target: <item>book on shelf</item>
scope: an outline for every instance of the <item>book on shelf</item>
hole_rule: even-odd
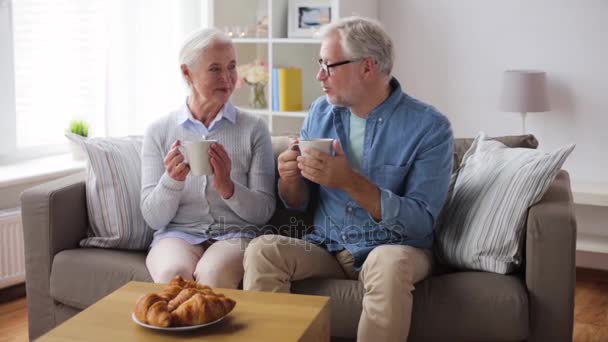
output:
[[[272,97],[272,104],[271,109],[276,112],[280,110],[279,101],[279,87],[278,74],[279,68],[272,68],[272,77],[271,75],[272,81],[271,87]]]
[[[286,112],[293,111],[303,111],[302,88],[302,68],[289,67],[287,68],[273,68],[272,73],[272,80],[271,89],[273,97],[272,106],[272,111],[282,111]]]

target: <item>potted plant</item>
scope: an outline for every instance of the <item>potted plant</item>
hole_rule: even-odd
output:
[[[72,120],[69,125],[67,131],[73,158],[75,160],[85,160],[84,152],[82,146],[78,143],[76,138],[85,139],[88,137],[89,131],[89,124],[84,120]],[[74,135],[78,136],[80,137],[74,137]]]
[[[69,128],[69,132],[75,134],[79,135],[85,138],[88,137],[89,125],[86,121],[82,120],[72,120],[70,123]]]

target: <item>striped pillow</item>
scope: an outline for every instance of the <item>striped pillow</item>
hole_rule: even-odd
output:
[[[509,148],[500,142],[491,140],[484,133],[480,133],[464,156],[450,194],[442,211],[436,230],[436,242],[435,249],[440,261],[456,268],[487,271],[505,274],[516,270],[522,263],[523,240],[528,208],[539,201],[550,185],[565,160],[574,148],[573,144],[561,148],[551,153],[525,148]]]
[[[86,196],[90,226],[87,238],[80,241],[80,246],[140,250],[147,249],[152,239],[152,231],[145,222],[142,216],[140,208],[141,170],[141,157],[142,137],[106,138],[91,138],[87,139],[71,134],[67,134],[68,138],[81,146],[87,156]]]

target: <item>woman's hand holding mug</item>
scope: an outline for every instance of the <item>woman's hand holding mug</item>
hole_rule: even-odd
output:
[[[185,161],[184,157],[178,148],[182,145],[181,144],[180,140],[176,140],[171,146],[171,147],[164,159],[163,163],[167,172],[171,178],[177,181],[185,181],[187,176],[190,171],[190,167]]]
[[[216,142],[212,144],[209,150],[210,163],[213,169],[214,177],[214,181],[213,185],[220,195],[225,199],[229,199],[234,193],[234,184],[230,177],[231,169],[231,160],[223,145]]]

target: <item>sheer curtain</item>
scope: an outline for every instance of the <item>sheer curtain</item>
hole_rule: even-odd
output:
[[[109,14],[108,46],[106,60],[107,79],[106,86],[106,134],[111,136],[134,134],[141,134],[152,121],[176,108],[184,101],[187,94],[187,88],[181,77],[178,61],[179,49],[185,37],[193,30],[207,25],[206,2],[198,0],[112,0],[107,2]]]
[[[185,99],[187,89],[181,78],[178,62],[179,47],[190,31],[207,25],[208,0],[200,0],[14,0],[6,3],[12,6],[12,25],[6,25],[13,31],[0,33],[12,37],[13,45],[15,106],[8,115],[0,117],[0,125],[15,125],[16,135],[12,138],[13,154],[31,153],[31,156],[62,151],[61,146],[66,144],[64,133],[71,119],[85,119],[90,122],[92,136],[117,136],[143,133],[149,123],[177,107]]]
[[[14,115],[16,124],[16,149],[21,150],[43,146],[55,145],[66,142],[63,133],[70,120],[76,118],[85,119],[97,125],[96,119],[104,112],[104,53],[106,42],[103,0],[79,1],[60,0],[52,1],[28,0],[13,1],[12,22],[12,38],[14,46],[14,81],[15,109],[8,115]]]

